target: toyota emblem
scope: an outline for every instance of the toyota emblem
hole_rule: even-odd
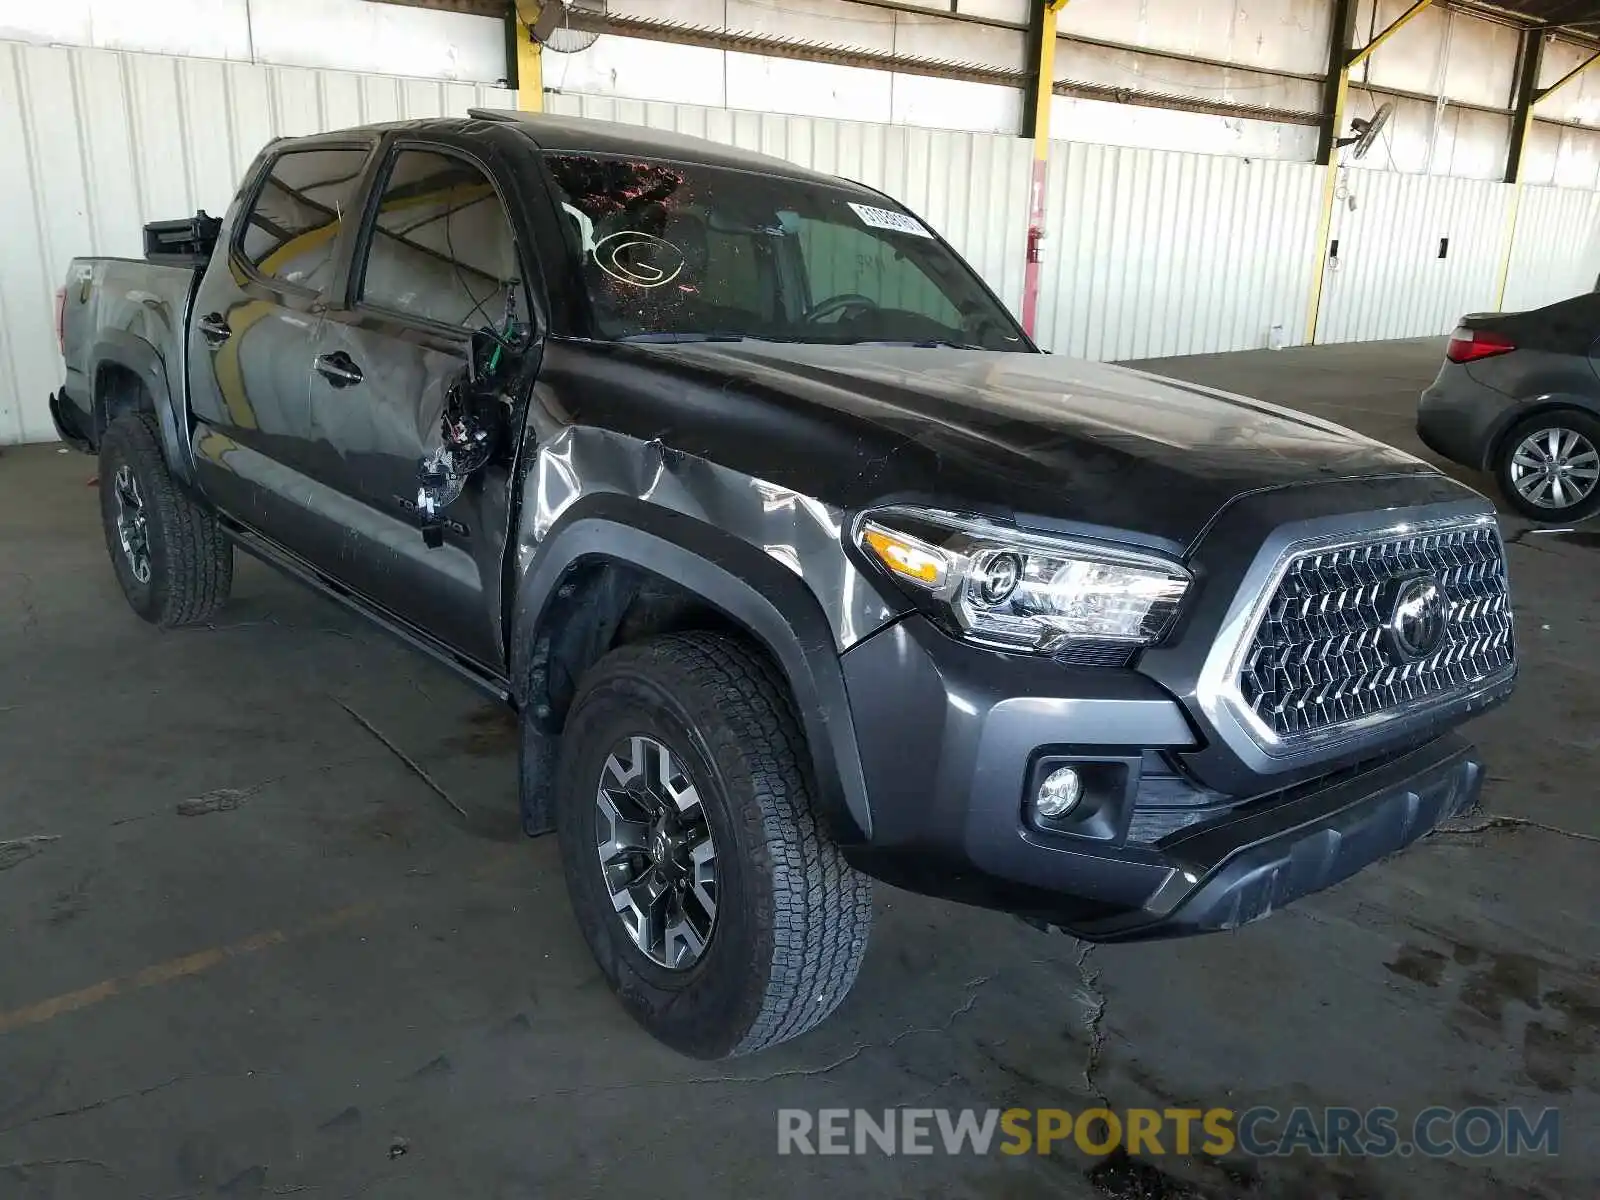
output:
[[[1429,575],[1405,580],[1394,591],[1394,598],[1385,629],[1387,645],[1391,656],[1397,664],[1411,663],[1427,656],[1437,649],[1445,633],[1447,604],[1445,596],[1436,579]]]

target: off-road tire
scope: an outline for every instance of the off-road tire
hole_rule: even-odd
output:
[[[630,1014],[656,1038],[685,1054],[709,1060],[755,1052],[804,1034],[832,1013],[851,989],[866,948],[871,919],[871,881],[847,865],[839,849],[821,830],[811,808],[808,750],[787,687],[772,663],[758,650],[725,633],[692,632],[663,636],[614,650],[587,672],[564,728],[556,783],[557,824],[568,887],[577,920],[604,975]],[[597,854],[596,795],[608,756],[618,739],[638,735],[657,739],[679,760],[697,789],[717,850],[717,919],[701,957],[688,968],[670,969],[653,962],[633,943],[610,900]]]
[[[223,534],[214,511],[178,487],[166,467],[154,414],[133,411],[115,418],[101,437],[98,483],[104,533],[116,575],[131,608],[143,619],[164,629],[205,622],[229,599],[233,570],[233,547]],[[118,529],[117,474],[125,466],[129,468],[142,501],[148,541],[149,580],[138,580],[128,553],[123,550]]]

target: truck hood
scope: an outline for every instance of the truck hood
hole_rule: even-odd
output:
[[[868,345],[834,346],[747,342],[610,345],[600,352],[619,368],[626,362],[682,378],[673,401],[656,398],[632,405],[616,392],[609,420],[636,424],[669,445],[849,509],[896,498],[1009,513],[1022,525],[1100,527],[1184,548],[1231,499],[1248,493],[1298,484],[1410,474],[1437,476],[1432,467],[1409,455],[1322,420],[1261,402],[1124,368],[1047,355]]]

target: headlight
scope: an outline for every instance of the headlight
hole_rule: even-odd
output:
[[[867,513],[856,522],[855,539],[862,550],[909,591],[918,604],[953,632],[976,642],[1017,651],[1052,654],[1075,640],[1112,641],[1139,647],[1157,642],[1170,629],[1191,578],[1181,566],[1156,556],[1086,542],[1022,533],[1005,525],[929,510],[886,508]]]

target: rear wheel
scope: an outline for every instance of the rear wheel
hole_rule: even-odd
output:
[[[850,868],[814,819],[806,777],[805,741],[784,683],[766,657],[732,637],[707,632],[665,636],[613,651],[586,675],[563,734],[554,800],[567,881],[577,919],[604,975],[630,1014],[654,1036],[681,1052],[707,1059],[749,1053],[799,1036],[827,1017],[850,991],[865,950],[871,918],[870,881]]]
[[[1581,520],[1600,510],[1600,419],[1571,408],[1534,415],[1515,426],[1504,439],[1496,472],[1502,494],[1517,511],[1536,521],[1557,523]]]
[[[232,581],[233,549],[222,533],[214,512],[179,488],[171,476],[162,453],[154,415],[136,412],[120,415],[106,429],[100,446],[99,487],[104,533],[116,575],[131,608],[146,621],[167,628],[203,622],[227,601]]]

